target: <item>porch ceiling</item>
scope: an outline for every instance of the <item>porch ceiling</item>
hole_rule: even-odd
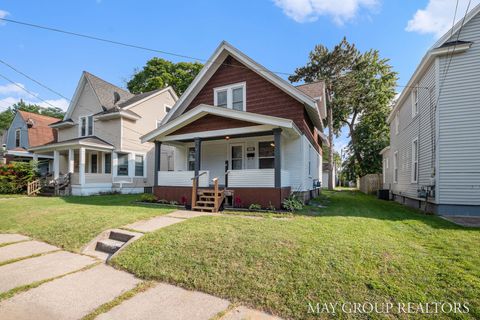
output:
[[[234,110],[206,105],[199,105],[188,112],[161,126],[155,130],[141,137],[142,143],[146,142],[161,141],[185,141],[193,139],[197,137],[202,138],[209,138],[241,135],[246,136],[257,135],[261,133],[266,134],[271,133],[272,129],[279,128],[284,129],[284,134],[288,136],[299,136],[301,133],[292,120],[276,117],[268,116],[247,112]],[[191,130],[179,130],[189,125],[196,125],[195,122],[202,118],[210,115],[219,118],[228,119],[235,127],[224,128],[216,121],[212,120],[210,124],[202,127],[198,126],[194,132]]]

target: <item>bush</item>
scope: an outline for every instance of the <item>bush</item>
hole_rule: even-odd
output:
[[[33,161],[29,162],[13,162],[5,165],[0,163],[0,194],[13,194],[22,193],[26,191],[28,182],[35,180],[38,176],[37,169],[37,162]]]
[[[259,210],[261,210],[261,205],[259,204],[251,204],[248,209],[252,211]]]
[[[156,199],[155,195],[151,194],[142,194],[140,197],[140,201],[143,202],[152,202],[152,203],[157,201],[157,197]]]
[[[303,208],[303,203],[293,194],[292,193],[289,197],[284,199],[282,203],[283,207],[287,210],[293,212],[304,209]]]

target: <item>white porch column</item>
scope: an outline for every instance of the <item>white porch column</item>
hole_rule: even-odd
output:
[[[58,179],[59,177],[59,152],[58,150],[54,150],[53,154],[54,158],[53,163],[53,175],[54,179]]]
[[[33,156],[33,161],[38,161],[38,154],[34,153]]]
[[[73,173],[74,171],[74,151],[73,149],[69,149],[68,152],[68,171],[69,173]]]
[[[84,149],[83,147],[79,149],[79,183],[82,187],[85,183],[85,147]]]

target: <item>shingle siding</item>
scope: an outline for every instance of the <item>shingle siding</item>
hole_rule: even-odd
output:
[[[473,42],[471,48],[465,52],[452,57],[446,78],[444,75],[450,60],[449,56],[440,57],[440,80],[441,88],[438,106],[439,126],[439,176],[438,187],[440,204],[480,205],[480,97],[480,15],[477,15],[465,25],[461,31],[460,40]],[[458,35],[453,35],[451,39],[456,40]]]

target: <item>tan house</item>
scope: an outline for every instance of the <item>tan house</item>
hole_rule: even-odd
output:
[[[148,132],[153,131],[179,98],[171,87],[136,95],[130,93],[87,72],[83,72],[72,100],[63,120],[54,123],[49,126],[59,132],[57,141],[41,146],[30,148],[30,151],[40,155],[53,155],[53,175],[56,180],[71,172],[71,194],[76,195],[88,195],[103,192],[118,191],[124,193],[142,193],[145,188],[154,185],[153,177],[147,173],[154,171],[154,143],[141,143],[140,137]],[[173,148],[163,149],[161,170],[173,170]]]

